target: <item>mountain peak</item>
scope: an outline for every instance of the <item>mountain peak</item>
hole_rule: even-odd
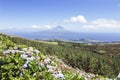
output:
[[[64,30],[64,28],[63,27],[58,25],[59,26],[57,26],[52,29],[59,30]]]

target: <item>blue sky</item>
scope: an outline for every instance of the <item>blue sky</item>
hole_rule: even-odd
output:
[[[58,25],[60,25],[64,27],[65,29],[78,32],[108,32],[113,33],[111,32],[117,33],[115,32],[119,33],[120,29],[120,0],[0,0],[0,30],[5,30],[3,29],[12,30],[19,30],[17,29],[24,31],[34,31],[50,29]]]

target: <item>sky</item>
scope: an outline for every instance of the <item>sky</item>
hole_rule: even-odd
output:
[[[103,32],[110,33],[120,33],[120,0],[0,0],[0,30],[13,30],[26,32],[27,31],[33,31],[46,30],[54,28],[54,27],[59,25],[64,27],[67,31],[68,30],[76,32],[90,32],[105,33]]]

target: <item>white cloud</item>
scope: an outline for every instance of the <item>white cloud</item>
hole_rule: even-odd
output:
[[[116,28],[120,26],[120,22],[116,20],[112,20],[111,18],[111,20],[105,19],[98,19],[91,22],[94,26],[95,25],[99,27],[110,28]]]
[[[50,29],[53,27],[49,25],[42,26],[36,25],[32,25],[32,28],[35,29],[39,29],[43,30]]]
[[[69,22],[78,22],[83,23],[87,23],[87,21],[84,16],[80,15],[78,16],[72,17],[69,19],[64,20],[64,22],[68,23]]]
[[[83,25],[82,27],[85,28],[89,29],[102,30],[107,30],[105,31],[109,30],[113,30],[120,29],[120,21],[115,20],[111,19],[98,19],[91,21],[90,24]]]

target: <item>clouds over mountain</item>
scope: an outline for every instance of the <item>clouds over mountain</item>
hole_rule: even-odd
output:
[[[50,25],[41,26],[39,25],[32,25],[33,30],[34,29],[38,29],[43,30],[51,29],[53,27]]]
[[[119,32],[120,28],[120,21],[118,20],[113,19],[101,18],[97,18],[93,20],[87,20],[83,15],[79,15],[77,16],[71,17],[67,19],[65,19],[63,24],[61,25],[64,25],[64,27],[68,26],[69,28],[69,30],[73,30],[75,27],[76,29],[74,30],[79,31],[81,31],[85,32],[83,31],[88,32]],[[32,29],[37,30],[46,30],[51,29],[55,26],[57,25],[50,26],[52,25],[38,26],[40,25],[32,25]],[[69,24],[71,25],[73,26],[69,26]],[[56,24],[59,25],[60,25],[60,24]]]

